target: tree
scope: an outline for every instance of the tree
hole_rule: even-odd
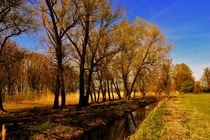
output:
[[[0,86],[1,84],[0,90],[1,94],[4,87],[6,87],[7,91],[7,92],[10,96],[15,90],[16,85],[18,85],[18,81],[17,81],[19,77],[18,77],[20,73],[20,65],[22,60],[24,59],[26,52],[25,50],[18,47],[16,43],[11,41],[7,41],[5,47],[1,53],[0,62],[1,62],[0,66],[2,74],[0,79],[1,83]]]
[[[151,68],[150,67],[150,71],[146,70],[143,70],[138,77],[136,86],[140,91],[143,97],[145,96],[147,92],[152,92],[158,94],[162,93],[169,94],[169,93],[172,89],[172,60],[167,58],[164,59],[156,65]]]
[[[86,106],[88,105],[89,97],[91,93],[91,89],[93,73],[109,60],[119,51],[116,48],[111,46],[111,42],[110,37],[111,28],[113,24],[119,16],[120,14],[119,10],[114,11],[112,8],[110,3],[106,0],[81,0],[79,5],[81,5],[80,12],[78,13],[83,13],[83,15],[80,19],[80,23],[74,32],[68,32],[67,36],[71,44],[71,48],[73,52],[77,52],[74,54],[78,61],[79,67],[79,84],[80,82],[79,89],[80,93],[79,104],[80,107]]]
[[[172,61],[171,59],[167,59],[161,64],[160,65],[160,77],[158,79],[159,82],[157,84],[157,90],[158,92],[162,92],[168,95],[169,93],[172,89],[171,85],[172,87]]]
[[[35,23],[34,16],[32,13],[32,9],[29,4],[26,0],[4,0],[0,1],[0,56],[1,58],[2,53],[6,46],[7,41],[13,37],[21,34],[22,33],[30,32],[31,31],[35,31],[36,28]],[[2,99],[0,99],[0,103],[1,108],[0,109],[3,110]],[[0,94],[0,98],[2,97],[1,92]],[[4,63],[5,62],[0,62],[0,64]]]
[[[40,5],[41,9],[40,10],[42,14],[42,19],[43,25],[46,30],[49,42],[50,42],[52,47],[54,48],[56,63],[57,64],[56,83],[54,91],[55,95],[53,108],[58,108],[59,106],[59,96],[61,92],[62,99],[61,108],[65,107],[66,103],[65,85],[64,80],[64,71],[63,60],[65,56],[65,48],[64,41],[66,33],[70,30],[75,27],[79,19],[80,15],[79,13],[78,15],[78,9],[77,0],[65,0],[67,1],[59,0],[45,0],[45,4],[43,1],[40,1]]]
[[[193,92],[198,94],[199,93],[201,92],[201,85],[200,81],[195,81],[194,86],[194,91]]]
[[[174,68],[174,74],[173,78],[176,89],[177,90],[181,92],[183,92],[188,93],[193,91],[194,83],[194,78],[193,78],[191,69],[186,64],[182,63],[183,64],[176,64]]]
[[[25,69],[26,73],[27,81],[30,89],[34,91],[36,90],[37,91],[41,90],[44,86],[43,85],[47,82],[46,78],[47,74],[47,59],[43,54],[39,53],[31,52],[33,53],[29,53],[25,59],[25,64],[22,65],[25,65]]]
[[[136,85],[139,89],[143,97],[144,98],[146,94],[149,90],[150,85],[151,75],[152,73],[151,72],[146,70],[142,70],[142,71],[139,75],[137,79]],[[152,78],[154,78],[153,76]]]
[[[201,82],[202,89],[203,91],[208,92],[210,91],[210,68],[205,68],[202,76],[200,80]]]
[[[31,31],[35,31],[36,28],[35,23],[34,17],[32,9],[26,0],[2,0],[0,3],[0,35],[1,33],[0,40],[0,54],[1,54],[5,46],[7,41],[14,36],[21,35],[19,34],[27,32]]]
[[[2,65],[0,65],[0,110],[2,111],[6,111],[3,106],[3,95],[4,97],[3,93],[3,89],[6,85],[5,78],[6,80],[6,72],[4,68],[3,69]]]
[[[5,49],[3,50],[1,58],[3,58],[2,62],[4,62],[3,67],[5,68],[7,77],[7,90],[8,94],[12,94],[14,91],[15,83],[17,80],[19,73],[20,69],[19,65],[20,65],[22,60],[24,59],[26,52],[25,50],[20,48],[13,42],[8,42],[6,45]]]
[[[130,98],[137,80],[140,75],[141,75],[144,70],[149,71],[163,59],[169,51],[171,47],[166,42],[165,44],[165,39],[163,34],[157,29],[157,27],[139,18],[137,18],[135,22],[133,24],[129,24],[128,22],[124,20],[120,24],[116,26],[116,39],[117,45],[121,46],[123,49],[120,56],[119,57],[119,64],[121,68],[121,71],[124,87],[125,98],[129,99]]]

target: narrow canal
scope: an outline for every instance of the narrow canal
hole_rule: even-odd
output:
[[[117,120],[111,124],[109,124],[106,126],[98,128],[95,129],[81,137],[80,140],[128,140],[131,135],[134,134],[140,125],[150,112],[153,110],[157,103],[153,103],[153,104],[148,105],[143,108],[139,108],[139,109],[125,115]]]

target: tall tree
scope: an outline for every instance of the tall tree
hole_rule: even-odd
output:
[[[192,72],[190,68],[190,67],[183,63],[181,64],[176,64],[174,68],[173,77],[174,82],[176,89],[177,90],[181,92],[185,92],[188,93],[193,91],[194,83],[194,77],[192,76]]]
[[[74,50],[75,50],[79,65],[79,75],[80,91],[79,106],[84,106],[88,105],[89,96],[91,93],[91,89],[93,72],[98,69],[101,64],[105,62],[104,60],[114,56],[113,55],[118,51],[113,47],[111,47],[111,41],[109,37],[109,33],[111,32],[111,28],[113,24],[119,16],[120,12],[119,10],[113,11],[110,3],[106,0],[81,0],[81,6],[80,10],[83,15],[80,19],[80,23],[79,28],[76,29],[76,35],[74,31],[74,37],[72,37],[72,33],[69,33],[67,37],[72,44]],[[87,72],[87,78],[85,76]]]
[[[209,92],[210,90],[210,68],[205,68],[202,76],[200,82],[201,80],[201,86],[202,86],[204,91]]]
[[[45,0],[45,4],[43,1],[40,1],[40,10],[42,14],[42,19],[45,30],[46,28],[47,35],[52,47],[54,48],[56,62],[57,66],[56,83],[54,91],[55,95],[53,108],[58,108],[59,106],[59,96],[61,93],[62,99],[61,108],[63,108],[66,104],[65,84],[64,81],[64,73],[63,60],[65,56],[65,47],[64,42],[66,33],[70,30],[75,27],[79,19],[78,9],[77,0],[65,0],[67,1],[59,0]]]
[[[116,28],[116,32],[118,32],[116,38],[117,43],[123,48],[123,50],[120,56],[119,60],[121,68],[121,72],[124,86],[124,92],[125,98],[129,99],[136,83],[137,79],[141,74],[144,70],[150,71],[150,70],[162,60],[163,60],[169,51],[171,47],[165,41],[164,35],[157,29],[157,27],[139,18],[137,18],[135,22],[132,24],[130,24],[126,21],[125,20],[120,23]]]
[[[157,90],[158,92],[162,92],[168,95],[169,93],[172,89],[171,85],[172,87],[172,61],[171,59],[167,59],[161,64],[160,65],[160,72],[159,70],[160,75],[158,79],[157,77],[158,81],[157,86]]]

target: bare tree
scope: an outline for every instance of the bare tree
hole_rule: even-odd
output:
[[[65,52],[64,41],[66,33],[70,30],[75,27],[79,19],[77,0],[61,1],[63,0],[45,0],[45,3],[41,3],[44,1],[39,1],[41,2],[40,6],[40,10],[42,14],[42,18],[43,24],[46,30],[48,38],[51,44],[51,45],[54,49],[56,62],[57,66],[56,83],[54,91],[55,95],[53,108],[58,108],[59,106],[59,96],[61,92],[62,99],[61,108],[63,108],[66,104],[65,86],[64,79],[64,73],[63,60],[65,56]]]
[[[79,105],[80,107],[88,105],[89,97],[91,93],[92,78],[94,71],[96,71],[102,63],[106,62],[105,59],[107,60],[114,55],[117,49],[113,48],[109,43],[109,33],[113,24],[120,15],[120,11],[118,10],[113,12],[110,3],[106,0],[101,1],[99,0],[82,0],[80,4],[81,5],[80,12],[84,14],[80,19],[80,25],[78,29],[73,33],[74,37],[72,37],[72,33],[69,33],[67,36],[70,42],[72,43],[73,49],[76,53],[76,57],[78,60],[80,72],[79,78],[80,88],[80,94]],[[87,73],[87,77],[85,77],[85,73]]]

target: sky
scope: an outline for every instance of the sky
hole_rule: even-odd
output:
[[[210,67],[210,0],[115,0],[114,3],[118,6],[125,8],[126,12],[126,18],[131,21],[138,17],[142,18],[156,25],[166,36],[168,41],[173,44],[173,48],[170,54],[173,60],[173,64],[181,63],[185,63],[189,65],[193,72],[194,77],[199,80],[202,74],[205,67]],[[38,51],[44,49],[40,47],[39,41],[39,37],[36,33],[36,35],[23,35],[20,37],[16,38],[16,40],[21,46],[26,47],[32,50]]]
[[[210,66],[210,0],[119,0],[116,4],[125,8],[126,10],[126,15],[127,19],[131,21],[135,19],[137,16],[146,20],[158,26],[158,27],[166,36],[168,41],[173,44],[173,48],[170,55],[173,59],[173,63],[185,63],[189,65],[193,72],[194,77],[198,80],[201,76],[204,68]]]

